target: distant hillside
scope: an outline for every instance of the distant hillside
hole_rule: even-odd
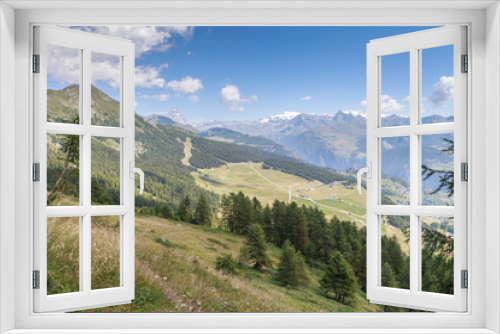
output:
[[[209,131],[214,128],[223,128],[252,136],[263,136],[281,145],[295,156],[315,165],[340,170],[346,170],[350,168],[358,169],[366,165],[366,118],[359,113],[339,111],[334,115],[323,115],[293,112],[287,112],[258,120],[246,121],[212,121],[195,125],[200,131]],[[406,164],[408,163],[409,145],[407,138],[399,138],[395,137],[384,141],[382,156],[388,161],[387,167],[383,172],[393,177],[408,178]],[[434,160],[438,158],[440,152],[436,148],[443,148],[443,138],[452,139],[451,135],[438,135],[434,136],[426,136],[423,145],[424,155]],[[408,119],[395,115],[391,115],[383,119],[384,126],[396,126],[407,124]],[[447,117],[435,115],[422,118],[424,123],[432,123],[453,122],[453,116]],[[439,156],[445,163],[449,163],[449,157]]]
[[[284,155],[291,155],[282,145],[277,144],[273,141],[269,139],[262,136],[251,136],[240,132],[234,131],[224,128],[213,128],[206,131],[200,132],[199,135],[205,138],[214,140],[219,141],[245,145],[261,149],[269,152],[276,153]]]
[[[180,123],[175,121],[171,118],[164,116],[156,114],[150,114],[150,115],[144,117],[145,121],[152,125],[162,125],[173,126],[190,131],[195,133],[198,132],[197,129],[190,125],[186,123]],[[177,119],[178,119],[179,115],[178,117],[173,117]]]

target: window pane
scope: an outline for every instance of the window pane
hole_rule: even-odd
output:
[[[421,217],[422,227],[422,260],[421,264],[422,272],[422,291],[450,294],[454,294],[454,222],[453,218],[437,217]]]
[[[47,218],[47,294],[49,295],[73,292],[79,292],[79,269],[80,264],[79,257],[80,223],[80,217],[63,217],[61,218]]]
[[[79,149],[80,137],[75,135],[67,135],[47,134],[47,206],[72,206],[79,205],[79,158],[80,154]]]
[[[94,52],[91,53],[91,69],[92,83],[91,96],[92,100],[91,121],[92,125],[116,127],[120,127],[120,95],[121,73],[121,57]]]
[[[115,138],[97,137],[92,137],[92,151],[91,155],[92,165],[91,194],[91,201],[92,205],[120,205],[120,139]]]
[[[410,205],[409,182],[410,169],[409,166],[409,159],[410,145],[408,136],[400,137],[381,138],[381,145],[381,205]]]
[[[381,252],[381,285],[385,287],[389,287],[405,289],[409,289],[410,285],[410,233],[409,229],[410,225],[410,220],[409,216],[398,216],[388,215],[386,216],[381,216],[380,222],[381,224],[381,243],[382,247]]]
[[[91,251],[92,263],[91,274],[92,272],[91,286],[92,290],[105,288],[120,287],[120,216],[94,216],[91,218],[92,240]]]
[[[80,106],[80,50],[66,47],[51,45],[47,45],[47,121],[50,122],[79,124]]]
[[[454,205],[453,197],[454,171],[454,134],[438,134],[436,135],[425,135],[421,137],[422,153],[422,205]]]
[[[454,118],[454,49],[453,45],[439,47],[421,50],[421,62],[422,66],[421,83],[421,108],[422,124],[450,122],[453,122]]]
[[[381,124],[384,127],[410,125],[409,110],[410,82],[410,56],[408,51],[403,53],[383,56],[381,58],[381,94],[380,98]]]

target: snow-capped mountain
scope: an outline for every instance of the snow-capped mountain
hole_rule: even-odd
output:
[[[258,120],[248,121],[231,121],[227,122],[217,121],[212,121],[196,125],[198,130],[203,131],[213,128],[224,128],[254,136],[263,136],[281,145],[296,156],[316,165],[342,170],[353,167],[358,168],[365,166],[366,148],[366,115],[358,111],[339,111],[333,115],[326,114],[322,115],[308,113],[286,112]],[[395,126],[408,124],[408,119],[394,114],[383,118],[383,126]],[[424,118],[424,123],[448,122],[453,121],[453,117],[446,117],[435,115]],[[398,147],[407,145],[403,139],[393,143]],[[394,165],[393,175],[397,176],[399,163]]]
[[[181,124],[188,124],[188,123],[181,113],[177,107],[173,107],[171,111],[166,114],[166,116],[175,122]]]

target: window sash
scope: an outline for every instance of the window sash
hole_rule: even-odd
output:
[[[467,268],[467,185],[459,178],[460,164],[467,161],[467,128],[466,115],[467,101],[467,75],[460,72],[460,54],[467,54],[466,43],[466,28],[455,26],[434,29],[371,41],[367,47],[367,160],[372,166],[372,177],[367,180],[367,297],[371,302],[388,305],[435,311],[467,311],[467,289],[461,289],[460,271]],[[454,44],[454,123],[420,124],[421,73],[420,50]],[[454,296],[420,291],[421,283],[421,216],[439,216],[454,217]],[[454,133],[455,146],[454,153],[454,170],[456,174],[454,181],[454,207],[425,206],[419,205],[421,196],[421,181],[420,135],[442,133]],[[410,290],[381,287],[381,225],[380,216],[388,214],[408,215],[410,219]],[[381,128],[381,90],[381,57],[402,52],[410,52],[410,126]],[[380,177],[381,161],[381,138],[409,135],[410,139],[410,205],[381,205],[381,181]]]
[[[40,270],[40,288],[33,290],[35,312],[64,312],[127,303],[134,298],[134,231],[134,206],[135,198],[134,179],[129,178],[129,162],[135,162],[134,63],[134,44],[129,41],[71,30],[66,28],[40,26],[34,28],[34,54],[40,54],[40,73],[34,75],[34,161],[40,163],[40,182],[34,183],[34,270]],[[80,50],[80,124],[47,123],[47,54],[46,49],[49,44]],[[79,238],[79,275],[80,283],[78,292],[51,295],[47,295],[47,217],[80,217]],[[79,183],[80,187],[79,206],[47,207],[46,203],[47,183],[47,134],[80,135],[80,168]],[[116,128],[91,125],[91,52],[118,55],[121,59],[121,70],[120,127]],[[107,289],[91,290],[91,216],[120,215],[120,286]],[[120,138],[120,181],[121,205],[113,206],[91,206],[91,140],[93,136]]]

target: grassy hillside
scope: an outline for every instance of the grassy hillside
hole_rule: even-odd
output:
[[[215,258],[222,254],[231,254],[237,258],[245,238],[227,232],[158,218],[138,215],[136,219],[136,299],[130,304],[93,310],[89,312],[347,312],[358,311],[367,312],[382,311],[381,307],[369,303],[360,289],[354,306],[349,306],[338,303],[320,289],[318,282],[323,272],[323,267],[311,268],[312,286],[306,289],[288,289],[280,285],[274,278],[281,251],[279,247],[269,246],[268,252],[274,264],[272,269],[256,270],[246,266],[238,270],[238,275],[228,275],[215,269]],[[50,263],[52,293],[77,289],[78,276],[77,249],[71,247],[77,238],[71,225],[64,222],[49,225],[48,239],[53,241],[48,248]],[[119,240],[119,228],[114,222],[101,218],[92,227],[93,248],[92,287],[111,287],[117,285],[116,274],[119,267],[115,257],[110,257],[116,250],[116,244],[111,240]]]
[[[310,181],[297,176],[288,174],[275,170],[262,168],[262,163],[235,163],[217,168],[199,170],[192,173],[197,183],[204,188],[219,195],[228,194],[232,192],[236,193],[240,191],[251,197],[255,196],[264,204],[271,204],[276,199],[286,202],[293,201],[300,205],[313,206],[318,206],[325,214],[329,218],[336,216],[344,220],[350,220],[361,226],[366,226],[366,190],[360,196],[354,186],[340,182],[325,184],[318,181]],[[406,237],[400,229],[387,223],[383,227],[382,233],[390,237],[395,236],[405,252],[409,252],[409,248],[405,241]]]

